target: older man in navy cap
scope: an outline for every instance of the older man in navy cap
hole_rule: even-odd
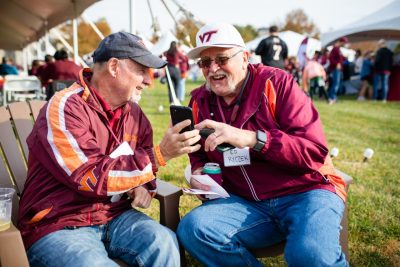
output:
[[[20,202],[19,224],[31,266],[118,266],[110,258],[118,258],[133,266],[179,266],[179,251],[175,234],[134,208],[147,208],[156,191],[155,174],[159,166],[164,166],[169,159],[199,149],[199,145],[193,145],[200,140],[198,129],[179,135],[180,130],[191,123],[189,119],[169,129],[159,145],[153,146],[152,129],[149,121],[134,100],[150,82],[149,68],[161,68],[167,63],[149,52],[139,37],[128,33],[118,32],[105,38],[93,54],[94,68],[81,71],[79,80],[69,88],[56,93],[42,110],[27,141],[30,152],[27,181]]]

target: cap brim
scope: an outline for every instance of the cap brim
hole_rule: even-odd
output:
[[[152,68],[158,69],[163,67],[167,65],[167,62],[160,58],[152,54],[150,54],[146,55],[137,57],[130,57],[130,59],[138,63],[147,67]]]
[[[190,59],[196,59],[200,57],[201,52],[209,48],[215,47],[228,48],[239,47],[244,48],[244,47],[237,45],[220,45],[214,44],[212,45],[207,45],[195,48],[188,52],[187,55]]]

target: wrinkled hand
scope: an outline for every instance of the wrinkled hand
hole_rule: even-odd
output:
[[[138,186],[138,187],[132,189],[127,192],[128,195],[132,200],[131,204],[132,208],[148,208],[150,205],[152,198],[150,194],[146,188],[142,186]]]
[[[181,155],[194,152],[200,149],[201,145],[199,144],[191,146],[196,143],[200,140],[199,130],[195,129],[194,130],[181,133],[179,133],[182,129],[191,124],[191,120],[186,120],[179,123],[168,129],[163,138],[160,144],[160,149],[163,156],[166,161],[172,158],[177,157]]]
[[[218,122],[211,120],[205,120],[195,126],[196,129],[211,128],[215,130],[214,134],[209,135],[205,141],[204,148],[205,151],[214,151],[218,145],[224,143],[228,143],[238,148],[250,147],[254,147],[257,142],[256,135],[254,131],[240,129],[224,123]]]
[[[203,184],[198,181],[192,177],[190,181],[190,184],[191,188],[205,190],[207,191],[210,190],[210,186],[206,185]],[[204,195],[196,195],[196,196],[199,200],[204,201],[209,200],[205,198]],[[202,168],[196,170],[192,173],[195,175],[200,175],[202,171]]]

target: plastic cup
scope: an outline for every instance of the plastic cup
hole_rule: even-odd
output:
[[[12,203],[13,195],[16,191],[12,188],[0,188],[0,231],[7,230],[10,226],[11,221]]]

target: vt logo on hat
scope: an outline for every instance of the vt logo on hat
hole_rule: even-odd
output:
[[[188,52],[188,57],[192,59],[196,59],[200,57],[200,53],[205,50],[212,47],[216,47],[229,48],[238,47],[242,49],[242,50],[246,50],[246,47],[242,37],[235,27],[232,25],[227,23],[223,23],[213,23],[205,25],[199,30],[196,36],[196,47]]]
[[[218,32],[218,30],[214,30],[212,31],[204,32],[203,34],[199,35],[199,38],[202,43],[204,43],[204,41],[207,42],[209,42],[212,35]],[[205,40],[203,39],[208,38]]]

